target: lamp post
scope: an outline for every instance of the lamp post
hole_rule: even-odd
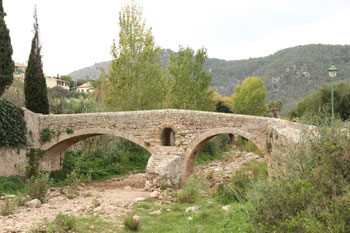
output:
[[[329,76],[331,79],[331,104],[332,114],[331,123],[333,127],[334,121],[334,96],[333,83],[334,79],[336,76],[338,70],[334,65],[333,63],[330,68],[328,70]]]

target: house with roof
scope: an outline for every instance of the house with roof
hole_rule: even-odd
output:
[[[89,82],[85,83],[77,87],[77,91],[83,93],[92,93],[94,92],[93,87],[91,83],[92,82]]]

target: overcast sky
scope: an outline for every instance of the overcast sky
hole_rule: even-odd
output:
[[[293,46],[313,43],[332,44],[349,44],[350,38],[349,24],[350,20],[350,0],[344,0],[234,0],[138,0],[138,5],[143,6],[143,13],[147,26],[151,27],[157,44],[163,48],[169,48],[176,51],[180,45],[189,46],[195,49],[202,47],[207,48],[209,57],[230,60],[267,56],[279,50]],[[26,63],[28,59],[33,32],[33,6],[37,4],[40,33],[42,44],[42,49],[44,72],[49,75],[66,74],[81,68],[112,59],[110,52],[113,39],[118,39],[118,16],[122,5],[128,4],[129,0],[3,0],[4,9],[7,14],[5,20],[9,29],[14,51],[13,58],[16,62]]]

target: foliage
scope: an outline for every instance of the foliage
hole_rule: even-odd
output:
[[[91,96],[85,98],[81,96],[77,99],[69,99],[69,101],[65,106],[65,110],[64,112],[68,114],[84,113],[95,112],[101,112],[103,109],[104,111],[103,106],[102,106],[96,101],[95,97]]]
[[[226,204],[234,202],[244,202],[248,201],[247,192],[251,189],[253,184],[260,181],[266,181],[268,175],[267,171],[267,167],[266,163],[260,163],[253,161],[254,162],[245,163],[242,168],[233,175],[230,182],[226,184],[219,185],[219,189],[217,194],[217,198],[220,203]]]
[[[134,220],[132,215],[130,215],[124,218],[124,226],[125,230],[130,231],[136,232],[140,230],[140,226],[141,226],[139,221]]]
[[[13,50],[12,48],[10,35],[4,19],[6,15],[6,13],[4,12],[2,0],[0,2],[0,49],[1,53],[0,60],[0,96],[2,96],[6,88],[10,86],[13,81],[14,63],[12,59]]]
[[[320,127],[315,134],[304,138],[304,142],[293,149],[286,148],[284,154],[276,154],[274,158],[278,165],[274,179],[268,183],[262,183],[254,187],[250,196],[255,209],[251,211],[250,217],[259,232],[350,232],[350,216],[349,212],[350,204],[350,197],[349,193],[350,181],[350,152],[349,133],[347,130],[336,128]]]
[[[0,206],[0,215],[3,216],[7,216],[13,214],[15,209],[15,203],[7,199],[6,199],[4,203]]]
[[[135,144],[127,142],[126,140],[115,139],[110,142],[105,144],[104,147],[95,146],[88,152],[67,150],[62,170],[51,172],[51,177],[57,182],[66,180],[66,177],[76,169],[79,170],[80,179],[84,180],[88,180],[90,179],[95,180],[117,175],[125,174],[130,171],[135,171],[144,172],[146,168],[147,162],[150,156],[148,152]]]
[[[274,101],[270,101],[267,106],[267,110],[271,117],[279,117],[283,107],[283,104],[281,100],[279,99],[278,99]]]
[[[322,84],[331,82],[328,76],[327,70],[331,64],[335,64],[339,70],[336,80],[344,80],[349,78],[350,68],[350,45],[333,45],[312,44],[308,45],[298,46],[281,50],[271,55],[265,57],[226,61],[221,59],[211,58],[206,59],[205,69],[210,71],[212,75],[212,80],[211,87],[223,96],[231,96],[234,91],[234,87],[239,84],[247,77],[257,76],[262,78],[266,86],[267,92],[267,101],[281,99],[284,105],[281,115],[285,115],[291,108],[295,106],[296,102],[312,92],[312,90],[319,88]],[[100,72],[98,68],[102,66],[107,69],[111,62],[102,62],[75,72],[71,74],[76,80],[88,77],[92,79],[96,79],[100,77]],[[163,61],[163,69],[167,66],[168,59],[172,51],[168,49],[163,49],[159,54]]]
[[[44,76],[42,65],[41,56],[41,44],[39,38],[39,28],[38,23],[37,12],[35,8],[34,15],[34,36],[32,41],[31,50],[28,61],[28,66],[25,73],[24,87],[25,99],[25,104],[28,109],[36,113],[49,114],[49,104],[47,94],[46,80]]]
[[[21,179],[17,176],[10,176],[8,177],[0,177],[0,197],[2,194],[9,193],[18,193],[23,191],[24,189],[24,184]]]
[[[52,130],[48,128],[44,128],[40,133],[40,139],[42,143],[50,141],[52,138],[52,134],[53,134]]]
[[[69,91],[60,86],[55,86],[55,87],[47,89],[48,93],[48,97],[50,110],[50,113],[56,114],[60,114],[64,113],[65,109],[66,102],[65,99],[66,98],[69,96]]]
[[[71,128],[67,128],[66,131],[67,134],[73,134],[74,132]]]
[[[307,119],[313,119],[316,115],[327,114],[322,117],[326,117],[330,118],[331,114],[331,89],[330,85],[323,85],[321,88],[313,92],[308,96],[304,98],[301,102],[300,101],[295,109],[291,110],[289,114],[291,118],[296,117],[302,118],[307,121]],[[340,119],[345,120],[350,120],[350,80],[345,80],[336,82],[334,86],[334,109],[335,113]]]
[[[66,181],[68,185],[66,193],[66,195],[68,199],[72,199],[78,196],[79,194],[78,189],[78,185],[82,180],[81,181],[80,169],[78,168],[79,169],[74,169],[71,173],[67,175]]]
[[[103,86],[107,87],[105,100],[110,110],[139,110],[156,109],[162,107],[162,103],[166,92],[165,85],[165,81],[164,73],[161,68],[161,61],[159,55],[160,48],[155,44],[151,29],[147,29],[145,24],[142,20],[142,9],[135,4],[134,0],[132,3],[123,7],[119,15],[119,24],[120,28],[119,37],[119,43],[118,48],[114,42],[112,49],[112,54],[114,59],[108,74],[104,77],[106,84]]]
[[[204,189],[206,189],[204,181],[199,179],[197,176],[193,175],[186,181],[186,182],[182,188],[176,195],[178,202],[183,203],[192,203],[196,202],[200,195],[200,192]]]
[[[211,139],[206,143],[204,145],[200,150],[196,158],[196,164],[203,164],[208,162],[209,161],[220,158],[222,156],[222,152],[226,151],[228,149],[229,137],[227,134],[223,134],[215,137]]]
[[[25,187],[26,188],[26,192],[30,197],[32,199],[38,199],[42,202],[44,202],[48,191],[52,184],[52,181],[49,176],[49,173],[41,173],[36,176],[37,177],[33,176],[27,180]]]
[[[265,114],[265,107],[266,89],[264,83],[260,78],[256,77],[249,77],[244,80],[241,86],[237,85],[235,89],[235,93],[233,96],[233,112],[239,114],[252,115],[256,115],[260,116]]]
[[[238,135],[238,140],[237,145],[240,151],[254,152],[255,153],[261,156],[262,156],[262,153],[256,145],[251,141],[243,137],[239,136]]]
[[[8,100],[14,104],[19,107],[25,107],[24,87],[24,82],[19,79],[15,78],[13,81],[13,82],[9,88],[5,90],[5,92],[2,97]]]
[[[48,233],[63,233],[78,232],[78,220],[76,217],[67,215],[61,213],[56,216],[56,218],[51,222],[47,222],[47,221],[43,224],[33,228],[28,232],[32,233],[43,233],[41,232]]]
[[[61,76],[60,75],[60,79],[66,81],[70,82],[69,83],[69,87],[70,89],[73,88],[75,83],[74,82],[71,76],[65,75]]]
[[[211,79],[211,74],[205,71],[204,66],[207,55],[206,49],[203,48],[198,50],[195,55],[194,52],[191,48],[186,48],[180,47],[179,51],[170,55],[167,69],[169,84],[168,108],[199,110],[215,110],[214,104],[211,98],[212,95],[210,87]]]
[[[17,107],[9,101],[5,99],[0,98],[0,113],[1,111],[0,118],[0,146],[13,146],[17,145],[26,144],[26,134],[27,130],[26,128],[26,124],[24,120],[24,114],[23,110]]]

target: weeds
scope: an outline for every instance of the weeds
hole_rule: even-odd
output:
[[[27,194],[29,195],[31,199],[38,199],[42,202],[44,202],[48,191],[52,184],[52,182],[50,178],[49,177],[49,173],[41,173],[36,177],[34,177],[34,176],[27,180],[26,186],[25,184]]]
[[[130,215],[124,218],[124,223],[123,221],[125,229],[126,230],[136,232],[140,230],[140,225],[141,227],[140,221],[138,219],[134,219],[133,216],[134,215]]]
[[[201,190],[206,189],[205,185],[203,180],[200,180],[197,176],[193,175],[188,179],[180,191],[176,193],[177,200],[181,203],[193,203],[197,200],[200,195]]]
[[[255,225],[257,231],[262,232],[350,232],[350,195],[349,191],[350,183],[350,142],[349,133],[343,129],[320,127],[317,132],[311,136],[305,136],[304,142],[283,154],[275,155],[274,160],[278,161],[275,173],[278,174],[269,182],[257,183],[250,192],[249,197],[254,206],[254,210],[250,211],[250,219]]]
[[[7,216],[13,214],[16,206],[14,202],[6,199],[4,203],[4,204],[1,205],[0,210],[0,214],[3,216]]]
[[[29,233],[65,233],[76,232],[78,228],[78,222],[76,218],[72,216],[70,216],[63,214],[58,214],[55,219],[51,222],[45,222],[45,223],[31,229]]]

